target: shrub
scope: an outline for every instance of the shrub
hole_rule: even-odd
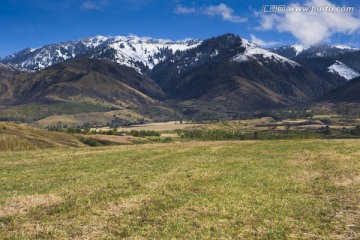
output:
[[[109,141],[105,140],[101,140],[93,138],[80,138],[80,141],[87,145],[91,146],[92,147],[108,146],[117,145],[116,143]]]
[[[129,136],[130,135],[137,137],[141,137],[154,136],[161,136],[161,134],[159,132],[147,130],[142,130],[138,131],[136,130],[132,130],[129,132]]]

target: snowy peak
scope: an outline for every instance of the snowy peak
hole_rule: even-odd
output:
[[[288,58],[295,59],[304,59],[320,57],[334,57],[339,55],[342,54],[355,52],[360,50],[360,49],[350,47],[343,45],[330,45],[332,46],[324,45],[316,45],[308,47],[307,47],[303,45],[292,45],[288,46],[284,46],[278,48],[268,49],[273,52],[281,55]]]
[[[86,46],[90,48],[94,48],[97,47],[105,42],[109,39],[108,37],[100,36],[95,36],[97,37],[89,38],[85,38],[79,41],[82,42],[86,45]]]
[[[175,42],[168,40],[147,38],[149,37],[142,38],[132,35],[128,36],[122,36],[110,37],[98,36],[90,38],[47,45],[36,49],[26,49],[2,59],[0,62],[32,70],[40,70],[61,62],[71,59],[90,58],[94,58],[99,59],[104,58],[111,61],[134,68],[139,72],[141,72],[146,69],[152,69],[154,65],[166,58],[170,54],[176,51],[183,51],[194,47],[201,43],[201,40],[190,39]]]
[[[359,48],[355,48],[344,45],[332,45],[331,48],[333,48],[345,50],[356,51],[360,50]]]
[[[184,51],[197,46],[201,42],[199,41],[190,40],[186,41],[181,41],[173,42],[169,40],[146,38],[140,38],[136,36],[130,36],[128,37],[116,37],[112,39],[107,42],[105,47],[107,51],[115,50],[109,60],[111,60],[120,64],[129,66],[130,67],[135,67],[139,71],[141,70],[136,66],[135,66],[134,62],[140,63],[147,67],[151,69],[159,62],[164,60],[168,55],[177,51]]]
[[[293,67],[300,66],[298,63],[280,55],[261,48],[257,44],[251,43],[243,38],[244,45],[243,43],[244,48],[245,46],[245,51],[235,56],[232,60],[238,62],[242,62],[252,60],[254,60],[262,64],[262,61],[269,62],[267,61],[272,61],[283,64],[288,64]]]
[[[328,68],[328,72],[335,74],[346,79],[346,80],[350,80],[352,79],[360,76],[360,73],[352,69],[341,62],[340,61],[336,61],[334,64],[329,67]]]
[[[306,49],[303,45],[292,45],[291,47],[295,50],[296,54],[296,56],[302,52]]]

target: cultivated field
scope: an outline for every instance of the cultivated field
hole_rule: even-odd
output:
[[[88,148],[64,148],[0,153],[0,239],[175,239],[360,239],[360,140],[291,140],[291,141],[191,142]]]

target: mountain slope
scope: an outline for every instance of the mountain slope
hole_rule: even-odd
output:
[[[139,72],[146,72],[154,67],[155,64],[164,59],[170,54],[176,51],[182,51],[193,47],[199,44],[200,40],[186,40],[173,42],[169,40],[146,38],[141,38],[134,36],[122,37],[124,36],[110,37],[97,36],[92,38],[85,38],[80,40],[57,43],[34,49],[29,48],[3,58],[0,62],[32,70],[40,70],[68,60],[85,58],[104,59],[134,68]]]
[[[1,81],[2,80],[25,72],[29,72],[28,70],[19,68],[11,65],[5,64],[0,63],[0,83]]]
[[[68,62],[59,64],[36,73],[17,75],[1,82],[0,87],[1,93],[0,100],[3,105],[17,105],[32,102],[47,102],[52,101],[79,102],[103,106],[126,107],[131,105],[156,104],[155,98],[161,98],[165,96],[162,90],[150,79],[145,76],[138,73],[133,69],[103,60],[98,60],[84,59],[73,62]]]
[[[360,73],[352,69],[341,62],[340,61],[336,61],[334,64],[328,67],[328,72],[338,75],[338,76],[347,79],[345,80],[350,80],[360,76]]]
[[[326,100],[334,102],[342,101],[347,102],[360,102],[360,77],[358,77],[348,82],[346,85],[332,91],[321,98],[322,100]]]

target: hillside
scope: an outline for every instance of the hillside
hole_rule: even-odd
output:
[[[10,77],[15,76],[15,75],[23,73],[25,69],[22,69],[15,67],[14,66],[0,63],[0,82],[4,79],[6,79]]]
[[[359,77],[350,81],[344,86],[334,90],[327,94],[323,97],[320,99],[335,102],[343,101],[344,102],[360,102],[360,77]]]
[[[19,75],[7,79],[1,82],[1,92],[0,101],[5,105],[18,105],[31,102],[64,101],[89,103],[95,105],[125,107],[129,105],[150,104],[157,102],[149,96],[162,98],[164,94],[160,88],[152,81],[148,78],[138,73],[133,69],[103,60],[95,60],[85,59],[74,62],[68,62],[59,64],[39,72]]]
[[[179,115],[160,100],[166,96],[161,89],[154,81],[131,68],[124,66],[106,60],[84,59],[73,61],[68,61],[34,73],[22,74],[11,77],[0,82],[0,104],[1,114],[0,119],[5,120],[32,122],[49,116],[67,114],[72,114],[96,112],[108,112],[112,110],[118,110],[127,109],[135,115],[140,114],[140,118],[144,118],[148,117],[158,119],[173,117]]]
[[[0,151],[12,151],[27,150],[42,149],[60,147],[75,147],[84,146],[77,138],[71,135],[65,133],[55,132],[49,132],[41,129],[15,124],[0,122]]]

